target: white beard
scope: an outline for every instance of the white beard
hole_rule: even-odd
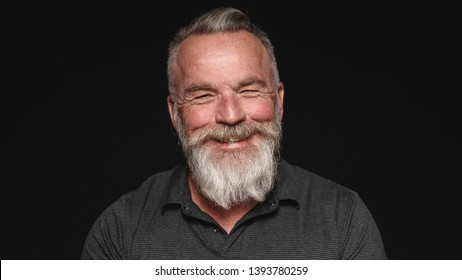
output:
[[[178,122],[178,132],[184,153],[188,162],[193,180],[198,190],[214,204],[224,209],[228,209],[233,206],[254,200],[259,202],[263,201],[268,193],[272,190],[276,175],[279,146],[282,133],[280,122],[276,122],[267,126],[260,123],[244,124],[233,126],[220,125],[212,129],[205,128],[187,137],[186,132],[182,123]],[[256,133],[259,143],[255,145],[251,145],[242,150],[228,151],[218,151],[205,144],[208,136],[225,140],[230,137],[241,137],[245,138]]]

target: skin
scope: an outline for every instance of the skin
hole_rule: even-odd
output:
[[[269,57],[263,45],[254,35],[246,31],[237,32],[199,35],[192,35],[185,40],[180,47],[177,58],[175,72],[177,78],[178,106],[181,118],[190,135],[201,129],[211,129],[218,124],[233,126],[243,122],[258,122],[267,124],[275,121],[275,116],[282,118],[284,90],[281,82],[276,89],[273,84]],[[215,206],[198,192],[190,175],[189,182],[193,200],[202,210],[212,216],[227,232],[231,231],[237,221],[256,205],[253,201],[224,210]],[[224,143],[211,140],[206,143],[211,149],[225,151],[240,149],[244,150],[252,144],[258,145],[260,140],[258,135],[253,135],[246,139],[231,139],[232,141]],[[168,107],[173,126],[176,128],[176,121],[173,112],[173,101],[168,97]],[[275,98],[279,98],[280,109],[275,113]]]

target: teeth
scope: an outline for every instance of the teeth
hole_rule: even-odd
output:
[[[229,138],[228,141],[229,142],[233,143],[234,142],[240,141],[240,139],[236,138]]]
[[[223,138],[216,138],[215,140],[220,142],[223,143],[233,143],[241,141],[245,139],[244,137],[225,137]]]

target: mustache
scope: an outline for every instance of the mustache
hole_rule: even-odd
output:
[[[260,135],[264,137],[276,137],[278,133],[277,129],[273,126],[267,126],[261,123],[255,122],[251,123],[241,123],[237,125],[230,126],[228,125],[218,124],[211,128],[207,127],[200,130],[194,133],[189,139],[189,145],[194,146],[200,145],[208,141],[212,140],[222,142],[227,142],[245,139],[251,136],[256,134]]]

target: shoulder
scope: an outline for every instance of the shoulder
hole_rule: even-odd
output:
[[[104,210],[93,225],[87,237],[82,255],[82,259],[124,259],[129,257],[129,248],[131,247],[132,237],[138,224],[144,220],[148,220],[160,210],[160,205],[164,199],[171,192],[170,188],[172,184],[177,188],[181,187],[180,185],[183,167],[179,165],[169,170],[157,173],[151,176],[147,179],[137,188],[124,194]]]
[[[280,169],[282,174],[278,175],[280,182],[279,188],[286,191],[287,195],[296,200],[299,205],[299,214],[309,221],[312,228],[325,229],[325,232],[335,232],[335,240],[337,240],[339,257],[343,259],[387,259],[378,228],[369,210],[358,193],[332,180],[323,177],[298,166],[293,165],[286,162],[281,162]]]
[[[186,181],[186,165],[178,165],[170,169],[156,173],[147,178],[139,187],[122,195],[119,200],[114,203],[116,203],[125,205],[132,215],[140,211],[153,208],[154,209],[159,209],[161,204],[163,203],[176,192],[180,193],[182,184]]]
[[[358,199],[358,195],[355,191],[332,180],[321,176],[304,168],[287,162],[288,161],[281,160],[280,167],[280,175],[278,178],[280,181],[280,187],[284,189],[302,205],[303,204],[309,203],[310,207],[314,205],[334,207],[336,205],[343,204],[347,207],[352,204]]]

